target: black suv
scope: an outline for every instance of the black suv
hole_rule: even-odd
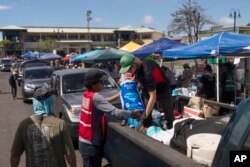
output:
[[[36,89],[42,87],[43,84],[45,83],[49,84],[50,78],[54,70],[53,67],[49,66],[39,66],[37,67],[31,67],[25,68],[23,72],[22,83],[22,89],[23,101],[26,102],[27,100],[32,98]]]
[[[11,70],[11,66],[12,64],[11,59],[7,58],[4,58],[0,60],[0,70],[3,71],[10,71]]]
[[[19,71],[18,78],[18,84],[20,87],[22,79],[24,70],[25,68],[30,67],[46,66],[47,66],[51,65],[47,62],[43,60],[35,59],[37,60],[31,60],[23,61],[19,66],[19,68],[18,73]]]

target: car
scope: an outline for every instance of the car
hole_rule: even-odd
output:
[[[54,71],[52,75],[50,84],[55,93],[55,104],[53,110],[55,116],[64,120],[70,131],[73,142],[78,142],[78,128],[81,110],[81,105],[83,92],[86,90],[84,77],[87,71],[92,68],[85,68],[83,69],[70,69]],[[104,74],[104,89],[100,92],[104,97],[108,97],[117,94],[119,91],[119,87],[112,77],[107,73],[105,71],[101,70]],[[120,109],[121,105],[120,100],[115,100],[112,104]]]
[[[18,72],[19,72],[18,75],[18,84],[20,87],[22,80],[23,72],[25,68],[30,67],[46,66],[50,65],[49,63],[43,60],[35,59],[37,60],[28,60],[24,61],[20,64]]]
[[[38,88],[42,87],[42,85],[46,83],[49,84],[51,75],[53,73],[54,69],[53,67],[49,66],[40,66],[36,67],[28,67],[24,69],[22,80],[22,88],[23,101],[26,102],[31,99],[34,95],[34,91]]]
[[[7,58],[4,58],[0,60],[0,70],[3,71],[10,71],[11,69],[12,62],[11,59]]]

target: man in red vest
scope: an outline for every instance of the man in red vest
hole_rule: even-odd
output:
[[[103,89],[102,77],[105,73],[97,69],[91,69],[86,73],[85,78],[86,83],[85,85],[87,89],[83,94],[82,109],[80,118],[79,131],[79,150],[81,154],[83,159],[84,167],[101,167],[102,149],[102,143],[104,136],[104,130],[105,120],[104,113],[111,112],[111,114],[119,118],[126,118],[130,116],[139,117],[141,116],[139,111],[130,111],[118,109],[107,101],[106,97],[105,99],[99,92]]]

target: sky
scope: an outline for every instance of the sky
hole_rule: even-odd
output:
[[[171,14],[182,6],[180,3],[183,0],[0,0],[0,27],[13,25],[18,26],[48,26],[87,27],[86,11],[91,10],[92,11],[91,15],[92,19],[90,22],[90,27],[105,27],[120,28],[125,27],[134,28],[138,28],[142,26],[155,28],[157,31],[167,32],[167,27],[170,23],[171,19]],[[233,26],[233,18],[229,17],[230,12],[234,10],[239,11],[242,17],[236,19],[237,26],[241,25],[242,26],[248,24],[250,21],[250,14],[249,10],[250,4],[250,0],[196,0],[202,7],[206,9],[205,14],[213,19],[212,20],[221,25],[229,26]]]

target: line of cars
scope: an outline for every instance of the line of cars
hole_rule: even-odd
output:
[[[40,87],[45,83],[49,83],[51,74],[53,73],[54,69],[53,67],[49,66],[48,62],[41,60],[27,60],[29,61],[24,61],[19,65],[18,70],[18,76],[17,81],[19,86],[21,86],[21,89],[23,97],[23,102],[25,102],[25,103],[30,100],[33,96],[35,90]]]

